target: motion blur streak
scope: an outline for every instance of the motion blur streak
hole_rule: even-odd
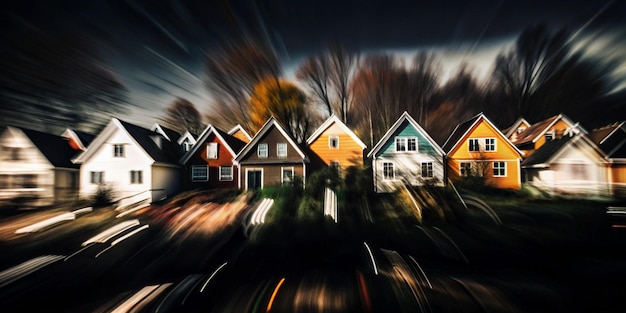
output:
[[[422,268],[415,259],[411,256],[408,257],[414,262],[417,267],[428,284],[430,289],[433,289],[432,285],[430,281],[426,275]]]
[[[124,313],[129,312],[134,309],[135,309],[138,304],[142,301],[148,297],[154,292],[158,290],[162,285],[152,285],[150,286],[146,286],[142,288],[113,310],[112,313]],[[165,286],[167,287],[171,284],[167,284]],[[160,289],[161,292],[164,289]]]
[[[19,229],[15,231],[16,234],[27,233],[37,232],[48,227],[50,227],[63,222],[75,219],[75,214],[68,212],[69,213],[64,213],[54,217],[45,220]]]
[[[105,242],[126,230],[135,226],[141,225],[136,218],[135,220],[131,220],[122,222],[104,231],[82,243],[82,246],[85,246],[91,243],[97,242],[101,243]]]
[[[270,299],[267,306],[266,312],[270,312],[275,298],[280,288],[284,282],[286,278],[282,278],[279,282],[274,290]]]
[[[214,271],[203,285],[200,291],[202,293],[208,284],[217,273],[224,267],[229,263],[227,262],[225,262]]]
[[[143,226],[138,228],[119,238],[111,242],[111,246],[113,246],[122,241],[132,236],[145,229],[149,228],[149,225],[145,225]]]
[[[368,252],[372,263],[373,269],[375,274],[378,275],[378,271],[377,266],[370,248],[366,242],[364,242],[364,244]]]
[[[55,262],[64,258],[66,256],[54,255],[47,255],[45,256],[41,256],[27,261],[8,269],[0,273],[0,288],[5,286],[19,279],[44,267]]]
[[[367,312],[371,312],[372,310],[371,300],[369,295],[363,274],[361,272],[357,272],[358,279],[360,288],[360,291],[363,302],[364,307],[367,309]]]

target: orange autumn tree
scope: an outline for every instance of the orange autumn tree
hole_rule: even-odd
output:
[[[269,77],[262,80],[256,84],[250,99],[250,112],[251,119],[250,123],[254,132],[258,131],[272,115],[278,120],[298,143],[304,142],[309,134],[310,128],[306,94],[293,83],[285,80],[273,77]]]

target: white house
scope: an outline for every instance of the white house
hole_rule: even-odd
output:
[[[170,133],[166,134],[161,127],[155,127],[151,130],[144,128],[113,118],[105,128],[100,132],[83,153],[77,156],[72,162],[81,164],[80,179],[80,196],[87,197],[94,195],[100,185],[104,184],[112,189],[115,199],[130,202],[146,200],[154,202],[175,194],[179,190],[180,174],[180,167],[177,162],[182,154],[180,147]]]

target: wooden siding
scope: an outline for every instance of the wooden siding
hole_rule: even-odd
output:
[[[525,152],[525,157],[527,157],[546,143],[545,134],[552,132],[554,132],[554,139],[562,137],[565,131],[572,126],[567,123],[561,118],[552,126],[545,132],[541,136],[533,145],[528,145],[532,148],[524,147],[525,149],[520,151]]]
[[[279,185],[282,183],[282,168],[289,168],[293,167],[294,171],[294,175],[304,179],[304,167],[302,163],[287,163],[285,164],[275,164],[253,165],[241,165],[240,169],[241,189],[247,189],[246,178],[246,170],[252,170],[259,169],[263,171],[263,187]]]
[[[258,141],[256,145],[242,158],[240,163],[269,163],[290,162],[295,163],[302,162],[302,158],[296,150],[275,126],[272,126]],[[258,144],[266,143],[268,146],[268,157],[264,158],[259,158],[257,152]],[[283,143],[287,144],[287,157],[277,157],[277,143]]]
[[[331,161],[339,162],[341,168],[344,169],[351,166],[356,166],[361,167],[363,164],[363,150],[359,144],[337,124],[334,124],[329,127],[315,140],[309,145],[309,149],[313,152],[328,166]],[[338,149],[331,149],[329,143],[329,137],[338,137]]]
[[[186,188],[196,189],[197,188],[237,188],[237,166],[232,165],[234,156],[230,153],[225,144],[219,140],[215,133],[211,133],[206,139],[206,141],[196,143],[201,145],[188,161],[185,165],[185,174]],[[209,179],[205,182],[192,182],[192,166],[209,166]],[[221,166],[233,166],[233,172],[233,181],[219,181],[219,167]],[[218,143],[218,152],[217,159],[209,159],[207,156],[207,145],[214,142]]]
[[[436,156],[438,155],[437,151],[427,139],[416,129],[407,121],[404,121],[398,129],[390,138],[381,149],[382,153],[380,153],[380,156],[385,157],[392,156],[398,154],[413,154],[417,153],[432,156]],[[417,137],[417,151],[403,152],[395,152],[395,137],[405,137],[407,138],[412,137]]]
[[[521,158],[517,151],[507,141],[507,139],[500,135],[497,130],[490,125],[482,118],[461,140],[455,149],[448,154],[448,177],[453,180],[460,180],[459,165],[460,162],[474,162],[479,167],[484,167],[486,182],[492,186],[499,188],[517,189],[521,188],[521,181],[520,164]],[[469,152],[469,138],[496,138],[496,151],[492,152]],[[506,162],[506,177],[493,177],[492,165],[494,161],[502,161]]]

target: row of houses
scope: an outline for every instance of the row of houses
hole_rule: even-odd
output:
[[[533,124],[521,118],[502,132],[482,112],[457,126],[441,147],[406,111],[399,118],[371,150],[336,116],[331,116],[302,144],[298,144],[275,118],[271,117],[253,137],[239,125],[227,132],[210,125],[200,134],[178,133],[156,123],[148,129],[115,118],[96,136],[69,129],[59,136],[16,127],[6,127],[0,135],[0,200],[20,199],[36,205],[50,204],[93,195],[104,185],[112,189],[118,199],[157,201],[185,189],[224,188],[257,189],[291,182],[296,176],[306,181],[307,175],[322,167],[332,167],[341,173],[350,167],[371,167],[375,192],[393,192],[400,184],[444,186],[448,180],[456,181],[468,176],[479,177],[487,184],[497,188],[518,189],[527,184],[550,193],[588,193],[600,195],[617,195],[626,188],[626,128],[623,123],[611,125],[589,132],[562,114]]]

